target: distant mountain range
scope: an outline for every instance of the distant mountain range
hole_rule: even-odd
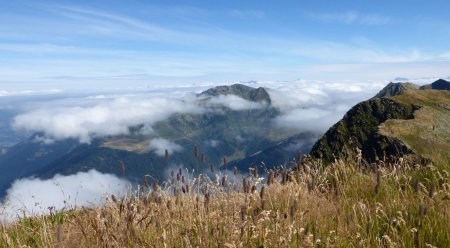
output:
[[[246,100],[254,102],[265,102],[270,105],[271,103],[271,99],[269,94],[265,88],[260,87],[256,89],[242,84],[234,84],[230,86],[218,86],[207,90],[198,95],[200,96],[211,97],[223,95],[233,95],[238,96]]]
[[[369,163],[378,160],[389,160],[404,157],[413,162],[432,162],[436,164],[450,165],[450,82],[441,79],[431,84],[420,87],[411,83],[390,83],[373,98],[358,104],[349,110],[342,119],[327,131],[324,135],[312,148],[311,155],[316,158],[320,158],[328,162],[334,161],[334,159],[345,158],[349,156],[355,156],[357,148],[361,151],[363,159]]]
[[[150,175],[160,180],[166,178],[172,169],[176,169],[181,165],[199,172],[209,170],[211,164],[217,169],[224,169],[224,156],[227,161],[227,168],[232,169],[235,165],[242,171],[247,172],[249,167],[264,161],[268,167],[286,164],[300,152],[306,154],[320,135],[319,133],[305,132],[300,133],[296,130],[276,127],[272,121],[281,114],[280,110],[271,105],[270,95],[265,88],[254,88],[239,84],[229,86],[220,86],[206,90],[197,96],[199,104],[207,105],[221,97],[232,95],[259,105],[255,108],[239,110],[234,110],[224,105],[214,105],[215,110],[200,114],[175,114],[166,120],[159,122],[152,126],[154,132],[150,134],[142,134],[141,130],[145,125],[140,125],[130,128],[130,134],[95,139],[89,144],[80,144],[77,140],[69,139],[46,144],[37,141],[44,134],[36,133],[26,140],[10,148],[6,154],[0,155],[0,168],[4,173],[0,173],[0,189],[3,193],[15,179],[30,176],[42,178],[50,178],[57,174],[69,175],[82,171],[95,169],[103,173],[110,173],[126,178],[132,182],[141,183],[144,175]],[[169,154],[169,161],[162,155],[148,149],[150,143],[162,138],[182,148]],[[194,155],[194,147],[198,147],[198,155]],[[122,162],[125,167],[122,171]]]

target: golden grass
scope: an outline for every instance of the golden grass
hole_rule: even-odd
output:
[[[272,173],[273,179],[269,185],[259,178],[252,177],[245,180],[231,176],[226,179],[225,187],[221,175],[212,180],[202,175],[183,184],[175,179],[168,182],[162,188],[158,186],[124,199],[108,198],[106,206],[94,208],[59,212],[50,216],[23,219],[13,225],[0,227],[0,247],[213,247],[426,247],[448,247],[450,243],[450,168],[416,167],[399,163],[390,165],[382,164],[368,168],[351,161],[338,161],[325,169],[316,162],[306,163],[287,173],[281,170]],[[249,193],[243,193],[242,181],[250,182],[251,188]]]

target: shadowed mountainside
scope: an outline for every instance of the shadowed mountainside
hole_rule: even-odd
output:
[[[439,79],[431,84],[420,87],[420,89],[424,90],[428,89],[443,90],[450,90],[450,82],[442,79]]]

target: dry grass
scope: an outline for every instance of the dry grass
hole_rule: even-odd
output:
[[[363,168],[351,161],[339,161],[324,169],[316,162],[305,163],[292,171],[279,170],[271,173],[271,182],[268,186],[265,180],[255,177],[244,179],[230,175],[225,181],[220,174],[212,180],[203,175],[183,181],[175,178],[161,186],[153,185],[137,195],[123,199],[108,198],[105,207],[59,212],[51,216],[23,219],[14,225],[1,227],[0,233],[0,247],[210,247],[443,247],[448,247],[450,243],[450,183],[449,168],[421,167],[417,168],[401,163]]]

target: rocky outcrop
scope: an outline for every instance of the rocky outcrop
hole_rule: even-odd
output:
[[[378,159],[388,158],[390,155],[395,156],[413,153],[401,140],[379,134],[378,129],[379,125],[389,119],[413,119],[414,106],[403,104],[388,98],[375,98],[358,104],[348,111],[342,119],[327,131],[323,137],[314,145],[310,153],[312,157],[323,159],[326,162],[332,162],[336,158],[343,158],[355,152],[357,147],[361,150],[363,158],[368,162],[372,162]]]
[[[200,96],[207,96],[209,97],[223,95],[235,95],[252,102],[265,102],[269,104],[271,103],[271,99],[266,89],[262,87],[257,88],[253,88],[242,84],[234,84],[229,86],[218,86],[207,90],[201,93],[200,92]]]

